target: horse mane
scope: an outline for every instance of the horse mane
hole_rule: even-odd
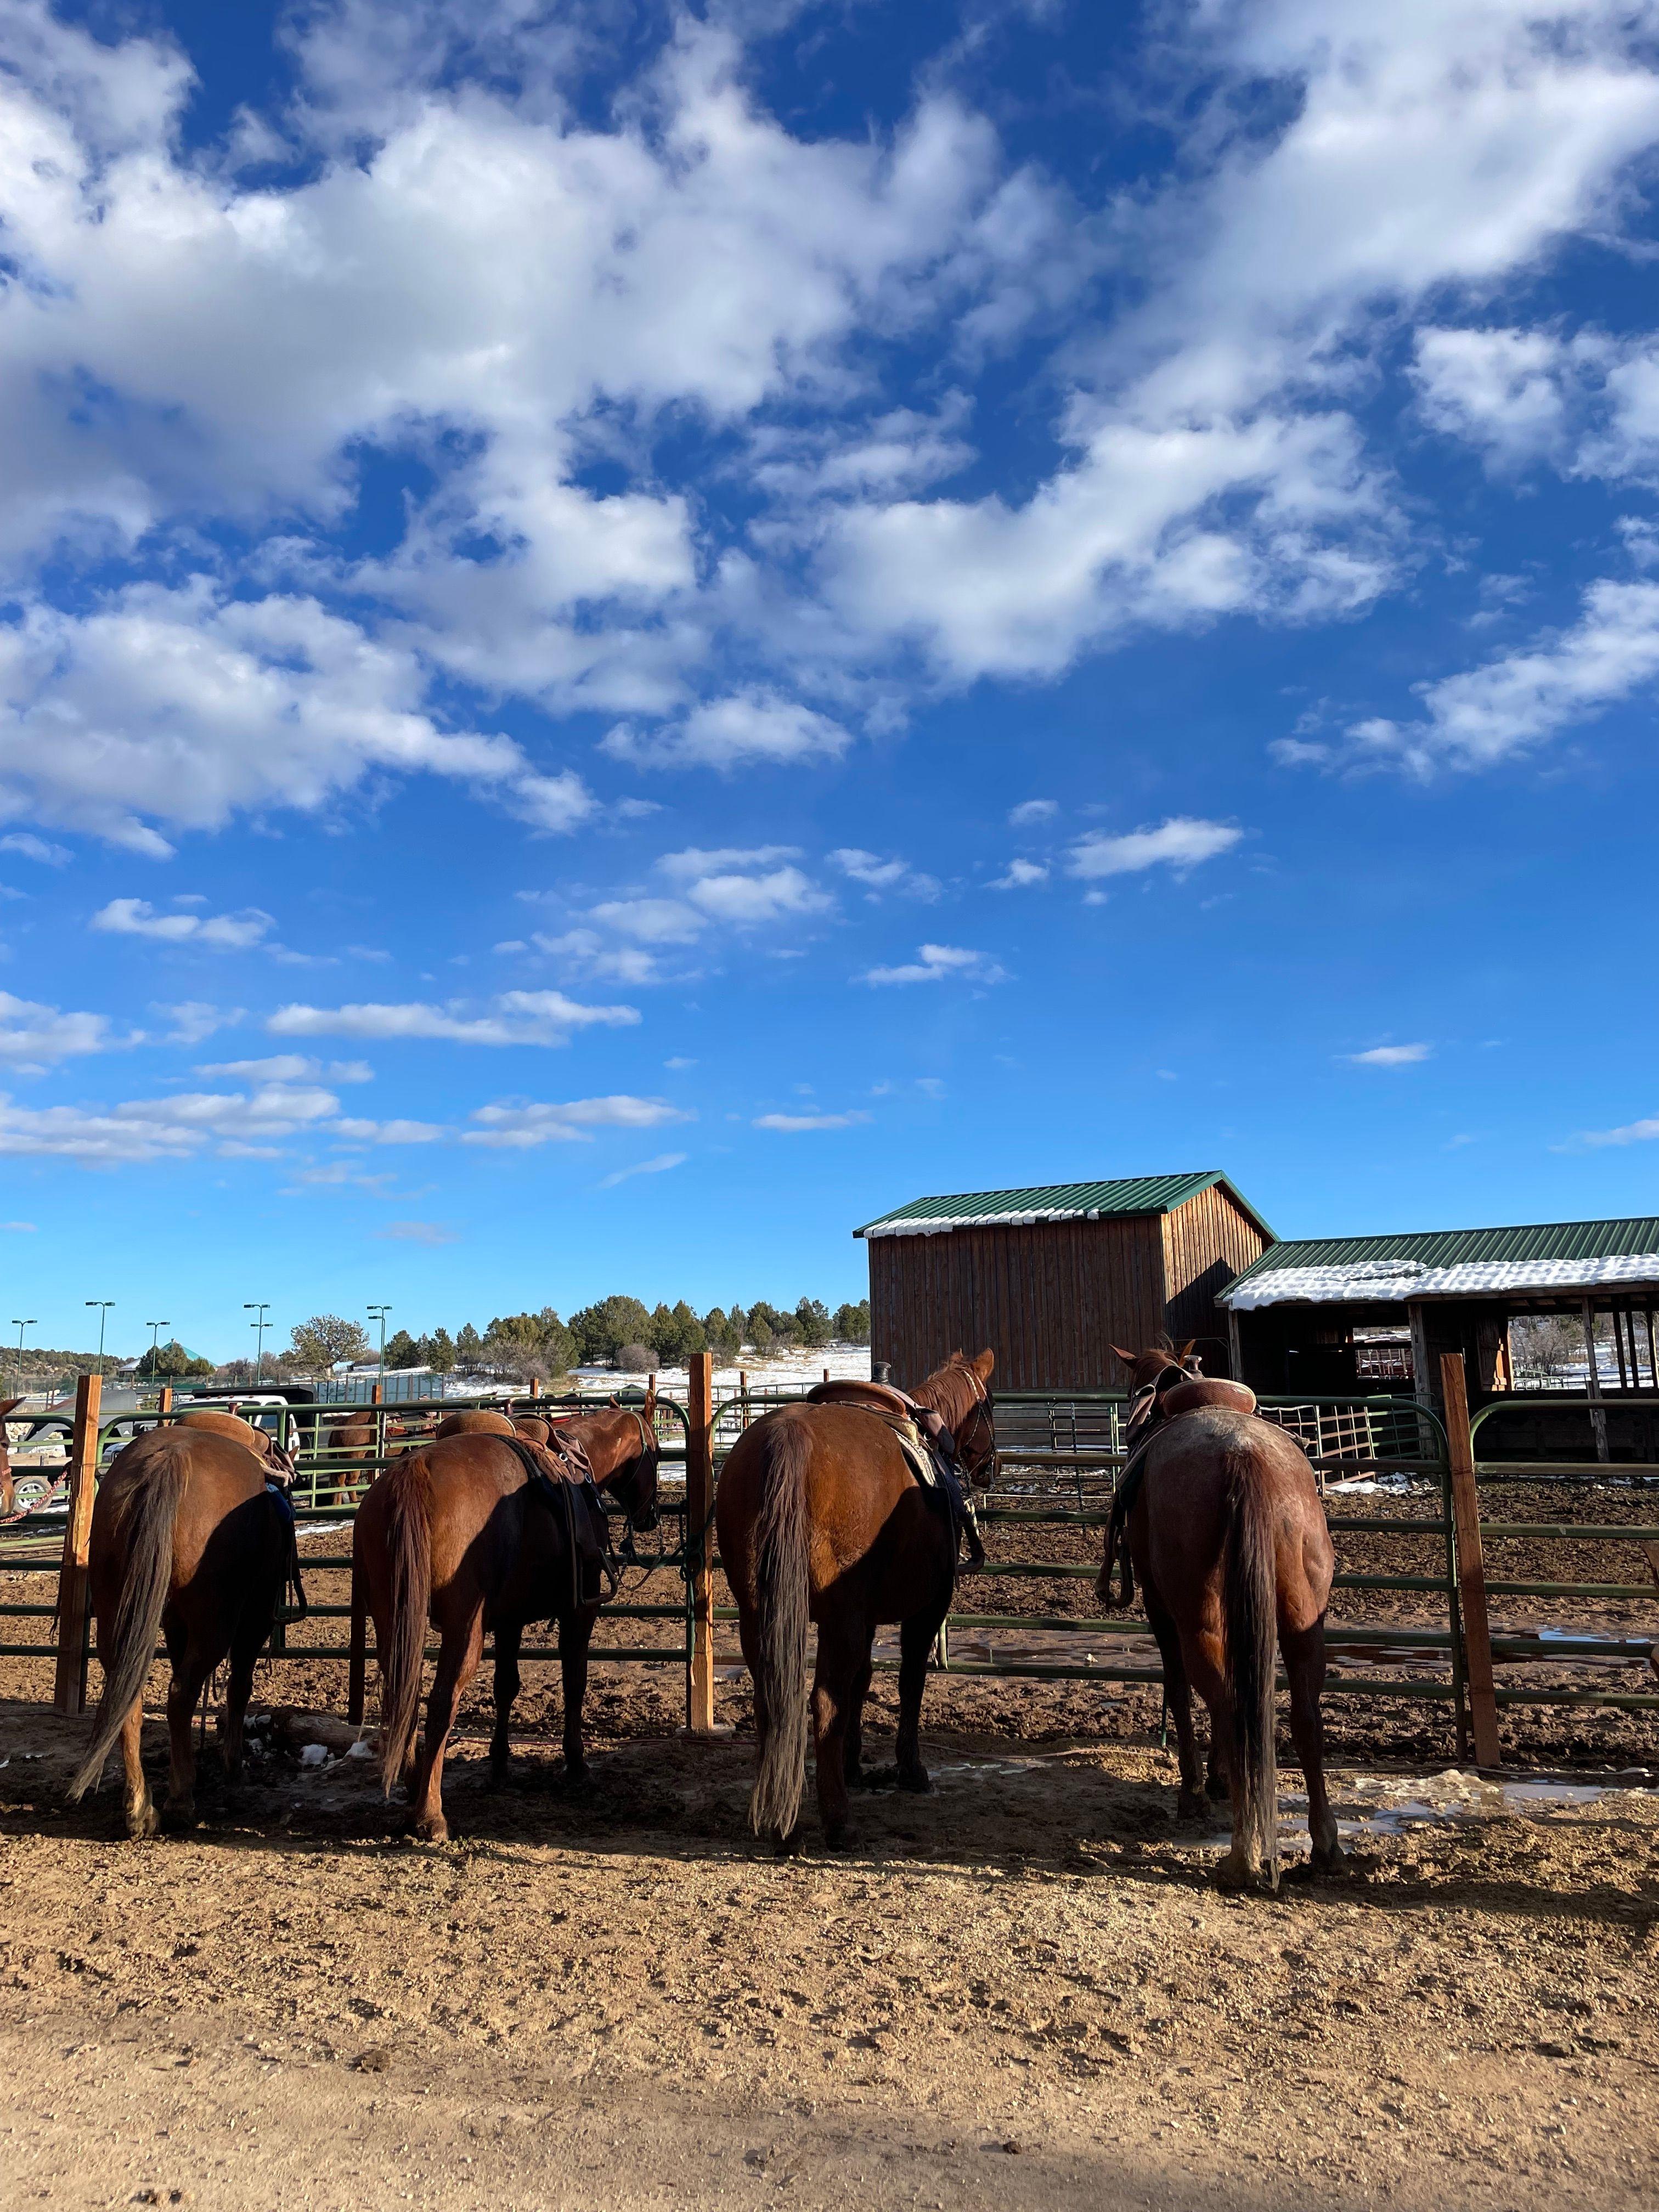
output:
[[[981,1393],[988,1394],[972,1363],[959,1348],[951,1353],[947,1360],[911,1393],[915,1401],[938,1413],[952,1431],[980,1401]]]

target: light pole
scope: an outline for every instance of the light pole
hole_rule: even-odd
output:
[[[158,1348],[159,1345],[159,1332],[161,1328],[171,1326],[167,1321],[148,1321],[143,1324],[152,1328],[152,1376],[155,1376],[159,1370]]]
[[[98,1309],[100,1314],[99,1346],[98,1350],[99,1372],[101,1376],[107,1312],[115,1302],[112,1301],[89,1301],[84,1302],[87,1307]]]
[[[255,1310],[257,1316],[256,1322],[249,1325],[257,1328],[254,1382],[257,1385],[260,1378],[262,1369],[263,1330],[266,1324],[265,1316],[269,1310],[269,1302],[243,1302],[243,1310]]]
[[[12,1325],[16,1327],[19,1332],[17,1350],[16,1380],[17,1393],[21,1397],[22,1394],[22,1342],[23,1332],[27,1327],[35,1325],[35,1317],[22,1319],[13,1317]]]
[[[379,1378],[384,1396],[385,1366],[386,1320],[392,1309],[388,1304],[368,1306],[366,1310],[371,1321],[378,1319],[380,1327]]]

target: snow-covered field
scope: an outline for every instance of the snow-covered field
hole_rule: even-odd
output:
[[[825,1377],[869,1379],[870,1352],[868,1346],[836,1345],[812,1351],[775,1351],[766,1355],[749,1349],[734,1363],[715,1368],[713,1389],[716,1400],[737,1395],[746,1379],[749,1389],[805,1389]],[[583,1388],[609,1389],[637,1384],[643,1377],[620,1375],[610,1367],[580,1367],[574,1372]],[[660,1395],[683,1401],[690,1386],[689,1371],[683,1366],[659,1370],[656,1380]]]

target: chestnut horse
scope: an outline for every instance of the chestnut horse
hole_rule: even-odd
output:
[[[124,1749],[126,1828],[132,1838],[154,1835],[160,1825],[140,1759],[143,1691],[160,1633],[173,1668],[167,1706],[171,1748],[167,1820],[184,1823],[192,1815],[195,1773],[191,1725],[203,1689],[227,1656],[230,1667],[221,1737],[227,1776],[234,1782],[241,1771],[244,1718],[257,1658],[270,1634],[291,1558],[291,1528],[285,1509],[267,1489],[264,1462],[236,1437],[201,1426],[166,1425],[141,1434],[124,1449],[99,1483],[90,1534],[90,1583],[104,1685],[90,1746],[70,1784],[71,1802],[96,1784],[118,1735]]]
[[[1176,1726],[1180,1761],[1179,1816],[1194,1817],[1205,1810],[1190,1703],[1194,1686],[1211,1713],[1210,1794],[1231,1796],[1233,1844],[1218,1873],[1224,1886],[1278,1885],[1275,1640],[1289,1674],[1291,1734],[1306,1778],[1314,1867],[1332,1868],[1342,1856],[1323,1779],[1320,1697],[1325,1673],[1325,1621],[1335,1561],[1315,1476],[1304,1451],[1285,1429],[1248,1411],[1255,1397],[1240,1385],[1193,1376],[1194,1364],[1170,1350],[1118,1354],[1136,1382],[1134,1478],[1121,1485],[1097,1589],[1103,1605],[1114,1604],[1109,1581],[1121,1526],[1162,1656],[1166,1694]]]
[[[881,1417],[853,1403],[807,1403],[781,1407],[746,1429],[720,1472],[715,1509],[720,1559],[738,1607],[741,1646],[753,1683],[758,1767],[750,1806],[751,1826],[787,1848],[794,1838],[804,1788],[808,1717],[805,1689],[809,1623],[817,1626],[817,1654],[811,1700],[817,1796],[824,1837],[833,1845],[845,1833],[849,1784],[860,1780],[861,1724],[877,1625],[899,1623],[901,1656],[896,1778],[900,1788],[926,1792],[931,1785],[919,1751],[919,1721],[927,1660],[952,1600],[958,1539],[954,1520],[920,1484],[893,1431]],[[995,1358],[988,1349],[970,1362],[959,1351],[913,1393],[915,1402],[939,1413],[954,1441],[959,1465],[972,1477],[991,1465],[996,1448],[988,1379]]]
[[[479,1664],[485,1632],[495,1637],[495,1727],[489,1751],[493,1779],[506,1778],[510,1711],[520,1686],[519,1655],[524,1626],[539,1619],[557,1620],[562,1693],[562,1738],[568,1778],[578,1782],[586,1771],[580,1724],[592,1632],[599,1612],[600,1571],[609,1555],[602,1512],[579,1479],[584,1462],[595,1484],[612,1490],[638,1530],[656,1525],[658,1455],[653,1393],[641,1408],[608,1410],[560,1424],[559,1437],[576,1449],[568,1460],[518,1435],[502,1416],[501,1431],[469,1426],[407,1453],[380,1475],[364,1498],[354,1529],[354,1612],[373,1615],[382,1680],[381,1775],[386,1790],[410,1772],[412,1831],[422,1840],[444,1841],[449,1833],[441,1801],[443,1758],[461,1699]],[[428,1618],[440,1632],[441,1648],[421,1748],[415,1747]]]

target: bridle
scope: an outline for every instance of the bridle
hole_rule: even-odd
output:
[[[996,1456],[994,1405],[991,1395],[973,1366],[964,1360],[954,1371],[967,1379],[974,1394],[974,1403],[969,1413],[969,1423],[980,1425],[988,1434],[981,1440],[975,1429],[976,1440],[983,1444],[983,1456],[977,1468],[968,1472],[979,1473],[994,1467]],[[966,1471],[968,1424],[960,1429],[953,1429],[952,1435],[957,1455]]]

